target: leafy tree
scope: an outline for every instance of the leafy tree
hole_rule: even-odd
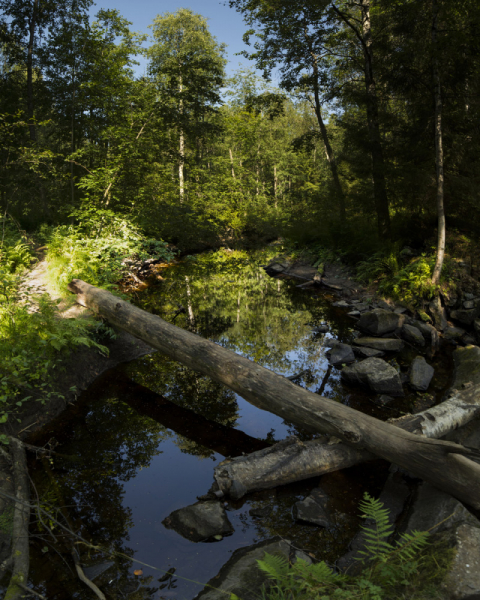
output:
[[[178,174],[180,203],[185,199],[185,175],[186,145],[189,141],[197,160],[201,155],[201,140],[214,128],[211,118],[215,113],[220,100],[219,92],[223,83],[225,60],[224,55],[225,45],[219,45],[208,29],[206,19],[188,9],[180,9],[175,13],[167,13],[157,16],[152,26],[154,42],[148,52],[150,59],[149,72],[155,83],[166,122],[177,131],[178,141]]]

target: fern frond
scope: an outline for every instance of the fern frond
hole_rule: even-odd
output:
[[[418,551],[425,547],[428,543],[429,532],[424,532],[414,531],[411,533],[405,533],[401,535],[401,539],[396,542],[398,546],[394,553],[402,560],[412,560],[417,555]]]
[[[289,571],[289,564],[286,558],[279,554],[272,554],[265,553],[264,559],[257,561],[259,568],[266,573],[269,578],[277,580],[282,580],[286,577],[288,577]]]
[[[362,517],[371,521],[373,526],[362,526],[365,538],[365,550],[360,552],[366,559],[379,560],[385,560],[385,557],[393,550],[393,546],[386,541],[394,531],[389,520],[389,511],[383,507],[383,503],[375,499],[365,492],[364,498],[359,505],[363,513]]]

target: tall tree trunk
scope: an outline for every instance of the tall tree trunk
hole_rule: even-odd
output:
[[[183,128],[183,124],[181,124],[179,134],[179,189],[180,203],[183,203],[184,197],[184,168],[185,146],[185,141]],[[184,100],[180,99],[179,110],[181,120],[183,117],[183,101]],[[180,81],[179,88],[180,94],[183,90],[183,86],[182,79],[180,76]]]
[[[443,146],[442,123],[442,101],[440,71],[437,53],[438,17],[439,8],[437,0],[432,0],[432,28],[431,32],[432,48],[432,60],[435,107],[435,153],[436,171],[437,203],[438,227],[437,252],[436,261],[432,277],[432,284],[438,284],[443,266],[446,240],[446,224],[444,206],[444,169]]]
[[[320,97],[318,86],[318,68],[316,55],[311,51],[313,62],[313,66],[315,78],[314,83],[314,109],[321,135],[324,144],[327,161],[329,165],[332,176],[336,196],[339,206],[339,212],[340,220],[342,224],[346,222],[345,198],[338,174],[336,159],[334,151],[330,143],[327,130],[322,117]],[[306,33],[305,36],[307,43],[310,41]]]
[[[229,152],[231,164],[231,170],[232,178],[235,179],[234,165],[233,154],[231,148],[229,148]]]
[[[29,22],[29,37],[27,51],[27,112],[29,123],[29,128],[30,138],[32,141],[36,141],[36,130],[34,122],[34,108],[33,85],[33,54],[35,39],[35,32],[38,12],[39,0],[34,0],[32,12]]]
[[[363,47],[365,66],[365,74],[367,119],[370,139],[372,163],[372,174],[375,204],[377,215],[378,231],[380,239],[388,239],[391,233],[390,222],[389,205],[385,177],[385,167],[380,133],[378,109],[378,100],[376,92],[376,86],[373,73],[373,44],[371,32],[370,11],[370,0],[361,0],[361,6],[363,37]]]

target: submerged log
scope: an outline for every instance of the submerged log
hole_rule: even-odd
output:
[[[357,450],[366,450],[400,466],[480,510],[480,466],[467,457],[478,457],[478,451],[450,442],[427,439],[407,432],[391,424],[382,422],[346,406],[303,389],[288,380],[210,341],[183,330],[122,300],[108,292],[94,287],[80,280],[73,280],[67,287],[77,295],[77,302],[108,319],[112,324],[143,340],[175,360],[228,386],[258,408],[277,414],[289,422],[296,423],[311,431],[324,433],[337,437]]]
[[[249,455],[223,461],[214,470],[215,479],[220,489],[225,494],[237,499],[250,492],[271,488],[350,467],[361,462],[377,458],[372,453],[355,449],[343,443],[331,443],[322,439],[303,442],[293,436],[266,449],[254,452]],[[459,392],[441,404],[414,415],[407,415],[398,419],[389,420],[391,423],[406,431],[429,438],[438,438],[464,425],[471,420],[480,416],[480,385]]]

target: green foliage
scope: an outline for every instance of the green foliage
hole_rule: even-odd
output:
[[[411,258],[405,256],[395,247],[391,250],[376,253],[366,260],[357,264],[357,277],[364,283],[379,282],[379,291],[386,295],[410,304],[415,304],[419,301],[432,298],[438,290],[438,286],[432,284],[431,279],[436,257],[423,254],[419,257]]]
[[[359,575],[351,576],[335,572],[324,562],[309,565],[306,561],[299,559],[291,566],[283,556],[266,554],[263,560],[258,561],[259,566],[275,584],[268,592],[263,591],[263,597],[269,600],[331,600],[335,599],[390,600],[397,598],[411,598],[410,592],[415,591],[415,598],[429,598],[433,585],[438,584],[446,571],[446,566],[451,555],[447,553],[446,560],[441,559],[442,566],[434,570],[434,578],[425,578],[424,564],[431,565],[432,561],[426,551],[428,532],[414,532],[410,534],[403,534],[396,544],[392,544],[388,541],[393,532],[389,519],[389,514],[381,502],[372,498],[366,493],[360,507],[363,513],[362,517],[372,522],[362,527],[366,540],[361,560],[364,567]],[[423,578],[419,584],[420,574]]]
[[[164,241],[146,238],[138,227],[129,222],[126,218],[117,215],[109,210],[88,209],[75,213],[80,220],[79,226],[61,226],[52,230],[48,235],[47,253],[48,276],[54,288],[62,293],[66,291],[68,283],[75,278],[82,279],[93,285],[113,290],[116,284],[128,270],[124,259],[133,258],[141,261],[152,258],[170,261],[174,256]]]

